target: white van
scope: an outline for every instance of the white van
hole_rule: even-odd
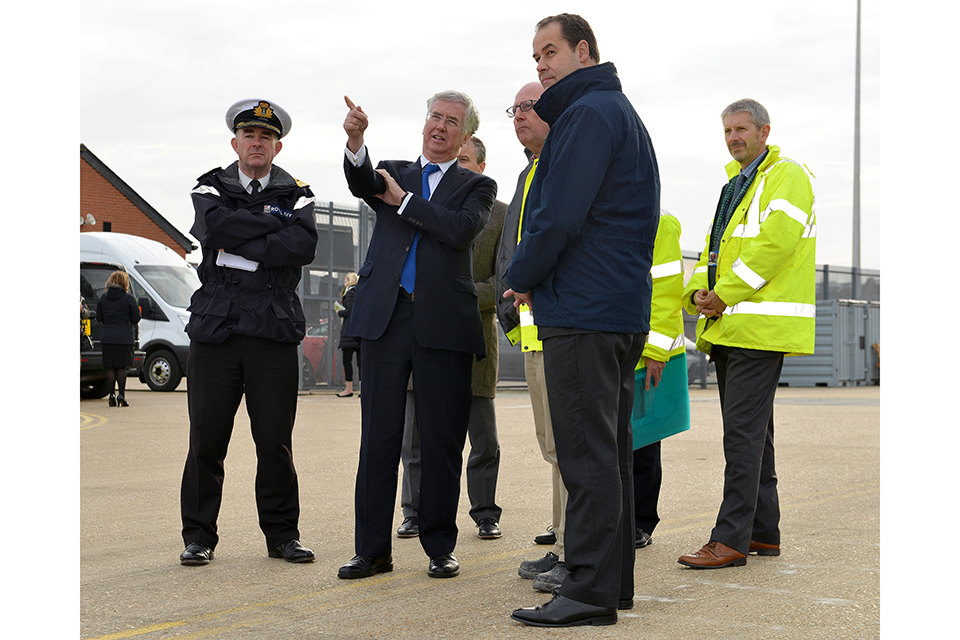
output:
[[[132,295],[141,303],[142,319],[139,325],[139,345],[146,355],[140,374],[141,379],[154,391],[173,391],[179,384],[185,371],[189,342],[185,327],[189,319],[188,307],[192,295],[201,285],[195,269],[172,249],[156,241],[127,234],[107,232],[86,232],[80,234],[81,283],[84,275],[84,264],[111,263],[123,265],[130,278]],[[143,304],[142,298],[146,298],[149,303]]]

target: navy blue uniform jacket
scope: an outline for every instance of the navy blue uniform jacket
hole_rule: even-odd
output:
[[[620,333],[645,333],[649,331],[652,250],[659,220],[660,186],[657,162],[649,135],[635,110],[623,93],[613,64],[607,63],[579,69],[547,88],[534,107],[538,115],[551,125],[526,202],[522,237],[504,279],[515,292],[533,291],[532,310],[537,327],[556,327]]]
[[[357,338],[375,340],[382,336],[390,320],[398,297],[401,269],[417,231],[421,233],[417,246],[417,268],[414,296],[416,341],[423,347],[471,353],[483,357],[485,352],[476,287],[472,278],[472,244],[488,221],[495,199],[497,187],[492,179],[465,169],[454,163],[445,173],[429,201],[421,197],[421,169],[419,161],[384,161],[380,163],[403,189],[413,193],[402,215],[397,215],[398,207],[388,205],[374,195],[385,192],[385,180],[373,170],[368,146],[364,164],[356,168],[345,157],[344,168],[349,188],[355,196],[364,200],[378,215],[365,259],[359,270],[354,305],[344,327],[346,333]]]

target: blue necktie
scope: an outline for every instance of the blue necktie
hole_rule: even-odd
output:
[[[416,251],[420,233],[417,232],[414,239],[401,270],[401,285],[407,292],[413,293],[415,285],[416,265]],[[422,197],[429,200],[431,193],[429,182],[429,176],[433,173],[440,170],[439,166],[431,163],[426,165],[422,171]]]

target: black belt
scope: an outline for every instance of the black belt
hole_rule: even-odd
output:
[[[399,288],[399,292],[398,296],[401,301],[414,302],[414,293],[412,292],[408,293],[402,286]]]

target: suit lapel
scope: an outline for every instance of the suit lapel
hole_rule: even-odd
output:
[[[431,202],[441,203],[465,180],[464,176],[465,170],[460,167],[459,163],[454,163],[445,173],[431,197]]]

